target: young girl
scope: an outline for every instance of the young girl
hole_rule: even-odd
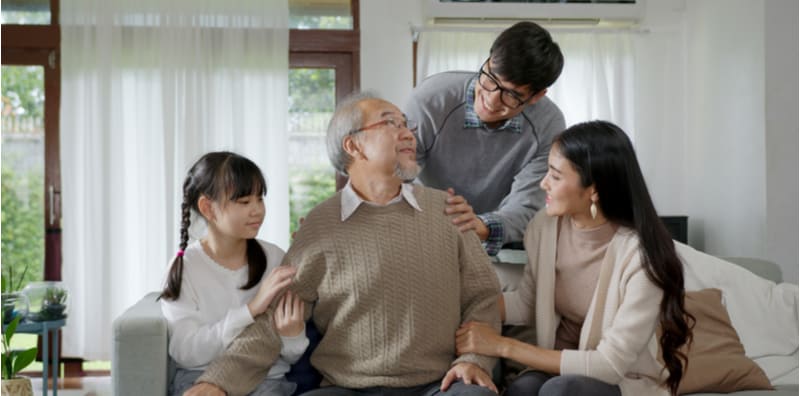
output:
[[[295,269],[290,266],[279,266],[285,252],[275,245],[255,239],[265,215],[263,197],[266,193],[266,183],[258,167],[248,159],[230,152],[211,152],[200,158],[191,168],[183,184],[183,194],[180,248],[171,265],[161,297],[162,310],[168,322],[170,336],[169,354],[176,361],[178,369],[170,387],[170,395],[180,395],[193,384],[210,362],[225,350],[236,336],[255,320],[291,282]],[[282,340],[281,358],[275,363],[264,380],[251,395],[291,395],[296,385],[284,379],[290,365],[300,358],[309,343],[305,335],[302,300],[287,292],[278,302],[275,311],[275,323]],[[201,214],[209,225],[206,238],[187,244],[191,211]]]
[[[669,234],[655,211],[630,140],[620,128],[607,122],[597,121],[571,126],[553,141],[548,160],[548,171],[540,185],[547,194],[546,209],[537,214],[527,227],[525,240],[528,262],[518,290],[504,294],[500,304],[501,316],[508,324],[536,324],[537,346],[501,336],[486,325],[470,322],[457,331],[457,353],[471,352],[510,359],[531,368],[509,384],[506,395],[584,395],[607,396],[632,395],[676,395],[686,364],[686,356],[678,349],[691,338],[690,318],[683,307],[684,283],[682,267]]]

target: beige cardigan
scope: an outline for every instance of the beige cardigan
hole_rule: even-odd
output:
[[[560,369],[562,374],[578,374],[620,386],[622,395],[669,395],[668,389],[659,385],[667,378],[667,372],[656,358],[658,345],[654,335],[663,291],[650,281],[642,265],[638,238],[632,230],[620,226],[609,245],[603,261],[597,285],[580,335],[579,350],[562,350]],[[504,293],[507,324],[530,324],[535,321],[538,346],[553,349],[560,317],[555,311],[554,301],[556,246],[558,218],[548,216],[541,210],[527,226],[524,243],[529,259],[522,280],[517,291]]]

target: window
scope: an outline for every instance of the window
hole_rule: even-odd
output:
[[[289,9],[290,17],[289,26],[294,29],[333,29],[352,30],[354,25],[354,20],[351,5],[349,0],[289,0]]]
[[[30,25],[2,24],[3,102],[3,121],[2,132],[4,149],[2,158],[3,176],[3,246],[2,255],[4,278],[8,267],[30,264],[29,279],[61,280],[60,245],[60,189],[58,112],[60,91],[59,70],[59,28],[57,24],[56,0],[51,0],[48,13],[52,23],[45,25]],[[36,229],[20,234],[7,232],[17,227],[6,223],[7,220],[37,225]],[[40,238],[43,243],[33,243],[25,238]],[[3,20],[8,17],[5,2],[3,8]],[[29,258],[21,262],[16,259],[23,254]],[[13,212],[15,216],[12,220],[5,217]],[[31,10],[23,14],[37,14]],[[21,205],[17,212],[14,205]]]
[[[52,18],[50,0],[6,0],[1,4],[2,12],[0,19],[2,19],[2,24],[31,25],[50,25]]]
[[[61,280],[61,257],[59,137],[58,115],[60,90],[58,0],[31,0],[26,2],[8,1],[2,3],[2,121],[2,226],[2,270],[4,283],[12,282],[22,288],[28,282],[36,280]],[[19,335],[14,342],[29,347],[36,343],[36,335]],[[30,370],[41,370],[41,365],[32,365]],[[18,278],[28,267],[24,280]],[[9,279],[12,270],[15,279]]]
[[[359,59],[360,43],[358,23],[358,0],[345,1],[350,8],[349,14],[352,21],[352,29],[326,30],[321,28],[307,29],[293,28],[290,32],[290,113],[289,117],[290,145],[290,185],[291,231],[296,230],[298,218],[344,185],[345,179],[335,173],[328,160],[324,143],[325,130],[338,100],[359,88]],[[341,0],[326,1],[316,0],[290,0],[290,14],[294,13],[298,4],[342,3]],[[324,14],[324,8],[319,8],[316,14]],[[306,13],[312,13],[307,7]]]

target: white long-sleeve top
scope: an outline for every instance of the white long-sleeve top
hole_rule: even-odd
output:
[[[240,289],[248,279],[248,265],[236,270],[230,270],[217,263],[206,254],[200,243],[196,241],[187,246],[184,255],[184,264],[180,296],[176,301],[161,299],[162,311],[167,320],[170,335],[169,353],[180,368],[202,370],[228,347],[233,339],[250,324],[255,322],[246,305],[258,291],[259,284],[247,290]],[[295,337],[282,337],[281,357],[273,365],[268,374],[269,378],[279,378],[289,371],[289,366],[301,357],[309,342],[304,332]],[[267,268],[261,281],[282,262],[284,251],[271,243],[258,240],[267,258]]]

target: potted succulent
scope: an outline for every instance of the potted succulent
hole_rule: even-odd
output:
[[[22,317],[18,315],[11,321],[5,329],[2,339],[3,350],[2,359],[2,396],[33,396],[33,391],[31,382],[29,378],[18,376],[20,371],[32,363],[36,356],[37,348],[33,347],[25,350],[11,350],[11,340]]]
[[[61,319],[66,316],[64,312],[66,308],[67,291],[65,289],[57,287],[53,287],[46,289],[42,303],[42,307],[40,314],[41,320],[45,321]]]
[[[23,289],[22,293],[28,298],[30,305],[29,312],[27,318],[32,321],[48,321],[59,320],[65,318],[66,314],[68,292],[61,281],[43,281],[41,282],[31,282]]]

